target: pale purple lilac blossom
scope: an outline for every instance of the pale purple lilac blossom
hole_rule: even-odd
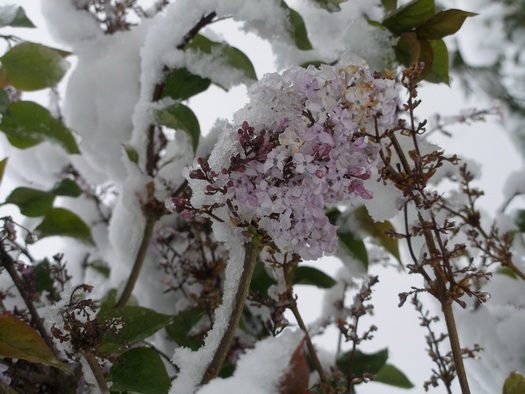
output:
[[[236,117],[244,120],[240,129],[224,131],[238,134],[225,139],[236,146],[229,149],[229,157],[224,158],[222,167],[213,168],[201,158],[189,174],[192,189],[202,189],[206,197],[200,207],[194,207],[186,200],[174,199],[175,209],[185,215],[206,208],[227,207],[232,220],[236,223],[252,224],[265,231],[282,252],[293,251],[305,259],[315,259],[335,252],[337,242],[336,227],[330,223],[324,212],[325,205],[348,201],[352,202],[357,198],[368,200],[374,196],[364,187],[363,180],[370,178],[372,166],[376,165],[379,147],[366,135],[375,135],[375,127],[388,128],[394,123],[397,93],[393,81],[371,74],[367,66],[322,66],[318,69],[312,66],[307,68],[293,67],[281,75],[274,73],[266,75],[249,89],[250,102]]]

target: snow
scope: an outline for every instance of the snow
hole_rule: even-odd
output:
[[[217,378],[198,391],[197,394],[220,394],[228,392],[230,394],[243,394],[247,392],[257,394],[273,394],[278,392],[279,383],[286,374],[290,366],[291,356],[300,344],[305,335],[299,330],[294,331],[287,329],[276,337],[269,337],[257,343],[255,348],[248,351],[240,357],[235,371],[232,377],[225,379]]]
[[[194,352],[186,348],[177,348],[173,357],[173,362],[181,368],[176,380],[173,383],[170,390],[170,394],[183,393],[193,393],[200,383],[228,326],[239,282],[243,269],[244,254],[245,254],[243,243],[239,241],[239,237],[232,232],[232,228],[228,225],[214,222],[214,233],[219,241],[229,239],[226,245],[230,252],[230,256],[225,271],[224,291],[223,296],[222,303],[215,311],[215,321],[213,327],[207,334],[203,346]]]

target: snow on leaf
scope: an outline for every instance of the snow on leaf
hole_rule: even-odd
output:
[[[33,28],[36,27],[32,22],[27,16],[24,9],[22,7],[14,5],[5,5],[0,7],[0,28],[5,26]]]
[[[62,236],[74,238],[88,245],[96,245],[91,235],[91,232],[88,226],[74,213],[64,208],[53,208],[48,211],[43,220],[34,230],[39,239],[52,236]]]

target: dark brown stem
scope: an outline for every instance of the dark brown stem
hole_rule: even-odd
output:
[[[109,393],[109,389],[105,380],[103,372],[94,354],[88,351],[84,352],[84,356],[96,380],[101,392],[104,394]]]
[[[442,310],[444,315],[448,333],[454,361],[454,363],[462,392],[462,394],[470,394],[469,384],[464,365],[463,360],[456,324],[451,302],[441,302]]]
[[[152,237],[154,228],[158,218],[156,215],[145,213],[146,220],[141,243],[138,250],[132,270],[124,289],[118,301],[115,306],[120,307],[125,306],[129,300],[139,276],[146,256],[150,241]]]
[[[323,369],[310,336],[307,328],[298,309],[295,299],[288,307],[292,312],[299,326],[305,335],[305,339],[309,353],[312,359],[313,364],[319,375],[321,381],[325,387],[329,388],[329,381]]]
[[[228,326],[225,333],[221,338],[212,360],[208,366],[206,372],[201,381],[201,384],[205,384],[217,376],[227,356],[237,329],[245,302],[248,294],[252,276],[261,246],[257,245],[253,242],[244,243],[245,256],[244,257],[243,269],[234,298],[230,316],[228,320]]]

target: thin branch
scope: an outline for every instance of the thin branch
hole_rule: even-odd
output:
[[[261,249],[261,245],[255,245],[253,241],[244,244],[245,256],[244,255],[243,271],[235,294],[230,316],[228,319],[228,325],[225,333],[221,338],[212,360],[206,369],[206,374],[202,377],[201,384],[205,384],[217,376],[220,371],[227,356],[237,329],[248,293],[255,265],[257,261],[257,257]]]
[[[104,374],[94,354],[86,350],[83,354],[96,380],[102,394],[106,394],[110,392],[104,377]]]

